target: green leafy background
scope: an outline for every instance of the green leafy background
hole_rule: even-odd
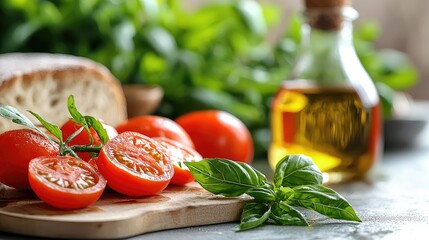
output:
[[[256,157],[265,157],[269,139],[268,120],[269,104],[280,83],[288,73],[296,53],[300,40],[300,25],[302,21],[298,14],[292,15],[282,37],[274,44],[268,44],[266,38],[269,28],[279,23],[281,14],[278,7],[249,0],[215,1],[193,11],[186,10],[181,1],[173,0],[2,0],[0,4],[0,53],[13,52],[47,52],[72,54],[90,58],[107,66],[123,84],[132,83],[158,84],[164,88],[165,96],[157,114],[173,118],[190,111],[212,108],[228,111],[241,119],[253,133],[256,149]],[[392,49],[376,50],[374,44],[380,30],[376,22],[366,21],[355,28],[355,43],[358,54],[364,66],[377,84],[382,99],[385,116],[389,117],[394,91],[408,89],[414,85],[419,74],[404,54]]]

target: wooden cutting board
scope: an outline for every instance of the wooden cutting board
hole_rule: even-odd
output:
[[[61,211],[49,206],[35,197],[3,191],[0,195],[0,231],[33,236],[59,238],[91,239],[122,238],[160,230],[228,222],[239,220],[244,203],[250,199],[245,197],[235,198],[227,198],[214,195],[201,188],[198,184],[193,183],[186,186],[170,186],[159,195],[148,197],[129,197],[109,191],[105,192],[99,201],[84,209],[71,211]]]

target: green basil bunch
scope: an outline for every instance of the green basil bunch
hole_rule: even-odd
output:
[[[229,197],[236,197],[246,193],[253,197],[253,201],[246,203],[241,216],[241,224],[233,230],[240,231],[255,228],[267,222],[279,225],[309,226],[304,214],[300,212],[299,208],[309,209],[331,218],[361,222],[349,202],[335,191],[322,185],[322,173],[309,157],[302,155],[287,155],[277,164],[274,175],[273,183],[268,182],[266,176],[247,164],[224,159],[207,159],[197,162],[185,162],[198,183],[209,192]]]

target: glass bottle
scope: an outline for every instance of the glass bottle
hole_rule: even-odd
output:
[[[289,77],[283,83],[274,98],[271,107],[271,131],[272,137],[268,158],[272,169],[285,154],[304,154],[310,156],[323,173],[325,182],[336,183],[360,177],[369,171],[381,155],[381,113],[380,103],[377,91],[373,82],[361,64],[354,49],[352,30],[352,21],[357,18],[358,14],[345,0],[306,0],[306,8],[304,12],[305,22],[302,27],[302,36],[300,53]]]

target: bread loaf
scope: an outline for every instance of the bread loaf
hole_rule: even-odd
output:
[[[0,54],[0,104],[13,106],[36,123],[39,122],[25,110],[31,110],[39,114],[46,120],[54,124],[61,126],[70,116],[67,109],[67,100],[69,95],[74,95],[76,105],[79,111],[86,115],[90,115],[101,119],[105,122],[114,126],[126,119],[126,105],[124,95],[120,84],[105,67],[88,59],[68,55],[37,53],[12,53],[8,54]],[[12,129],[22,127],[6,119],[0,117],[0,133]]]

